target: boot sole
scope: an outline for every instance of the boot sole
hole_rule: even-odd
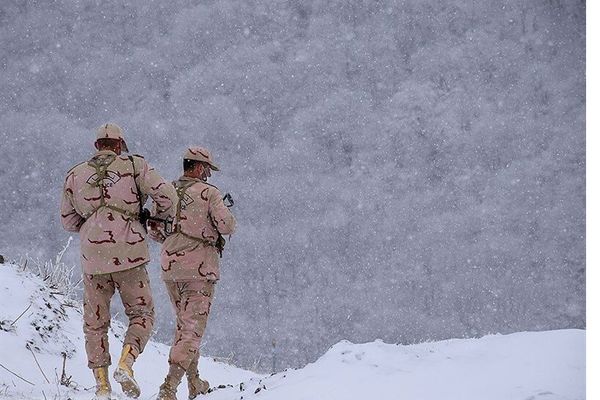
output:
[[[127,395],[128,397],[137,398],[140,396],[141,392],[139,386],[135,380],[131,377],[122,369],[118,368],[114,373],[113,377],[121,386],[123,393]]]

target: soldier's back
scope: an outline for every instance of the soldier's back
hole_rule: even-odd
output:
[[[144,160],[138,157],[119,156],[109,151],[100,151],[88,161],[77,165],[69,172],[66,185],[72,192],[73,205],[77,211],[85,220],[79,231],[84,272],[92,274],[115,272],[132,268],[149,261],[148,249],[145,240],[146,234],[138,219],[140,200],[134,175],[135,162],[138,168],[143,168]]]

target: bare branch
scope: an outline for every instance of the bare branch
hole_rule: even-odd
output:
[[[67,387],[70,387],[72,382],[71,381],[72,376],[67,377],[66,372],[66,360],[67,356],[65,352],[62,353],[63,358],[62,371],[60,379],[60,384]]]
[[[31,308],[32,304],[31,302],[30,304],[15,320],[9,325],[12,326],[28,311]]]
[[[25,379],[19,375],[10,370],[0,363],[0,367],[4,369],[13,375],[17,377],[27,383],[33,386],[35,386],[35,384]]]
[[[50,382],[45,374],[42,369],[34,353],[29,346],[26,346],[27,348],[31,353],[40,371],[47,382],[47,383],[51,383]]]

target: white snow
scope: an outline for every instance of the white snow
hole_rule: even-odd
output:
[[[256,399],[271,400],[351,400],[355,399],[468,400],[573,400],[585,398],[585,331],[572,329],[540,332],[523,332],[506,335],[492,335],[477,339],[457,339],[406,346],[376,342],[357,344],[341,341],[315,362],[297,370],[287,370],[267,377],[203,357],[200,371],[211,383],[215,390],[204,398],[212,400]],[[93,397],[93,379],[86,365],[81,328],[82,323],[79,307],[45,286],[40,279],[11,265],[0,265],[0,364],[33,383],[27,383],[0,367],[0,398],[22,399],[60,399],[65,398],[86,399]],[[136,364],[136,375],[142,387],[142,399],[153,399],[166,371],[168,346],[151,342]],[[65,370],[77,384],[77,390],[58,385],[62,362],[61,352],[69,353]],[[123,328],[116,324],[110,339],[113,360],[117,360]],[[28,341],[50,383],[46,382],[30,351],[25,347]],[[181,385],[178,398],[187,398],[186,385]],[[31,308],[11,327],[13,322],[30,304]]]
[[[265,378],[255,378],[244,384],[242,394],[239,388],[214,393],[212,399],[240,399],[233,394],[243,395],[243,399],[292,400],[326,399],[331,400],[365,399],[458,400],[484,400],[585,399],[585,330],[562,330],[542,332],[525,332],[506,335],[492,335],[477,339],[459,339],[405,346],[384,343],[380,341],[363,344],[355,344],[345,341],[336,344],[316,362],[298,370],[290,370]]]
[[[0,394],[0,398],[47,399],[79,398],[88,399],[93,397],[94,379],[87,366],[82,329],[83,323],[79,305],[50,289],[36,276],[27,271],[21,271],[17,265],[0,264],[0,366]],[[169,346],[150,341],[134,367],[137,379],[141,386],[143,399],[154,398],[168,368],[167,361]],[[237,383],[259,375],[202,356],[200,367],[201,374],[212,383],[219,384]],[[111,376],[120,353],[124,329],[118,322],[113,321],[109,339],[113,365],[110,370]],[[66,363],[66,373],[76,385],[77,390],[59,385],[62,369],[62,352],[69,354]],[[179,398],[187,398],[187,388],[181,384]],[[31,304],[31,308],[11,327],[11,323]],[[33,384],[28,383],[8,372],[6,368]],[[119,385],[113,381],[113,389],[120,394]],[[39,363],[43,374],[37,366],[32,351]],[[112,301],[119,301],[116,294]],[[26,348],[28,342],[32,352]]]

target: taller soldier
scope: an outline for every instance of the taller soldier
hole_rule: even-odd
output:
[[[115,290],[119,291],[129,322],[120,359],[114,377],[126,395],[136,398],[140,396],[140,389],[134,378],[132,366],[135,360],[143,350],[150,336],[154,321],[154,310],[146,264],[150,261],[145,229],[139,221],[139,211],[149,195],[153,199],[157,218],[174,217],[177,194],[172,185],[168,183],[139,155],[127,156],[120,153],[128,151],[120,126],[110,123],[101,126],[97,131],[96,154],[88,161],[78,164],[69,171],[65,181],[61,206],[61,221],[66,230],[79,233],[80,237],[84,290],[84,332],[88,362],[96,381],[96,399],[107,399],[111,398],[111,387],[108,376],[108,367],[111,363],[107,333],[110,325],[110,303]]]

